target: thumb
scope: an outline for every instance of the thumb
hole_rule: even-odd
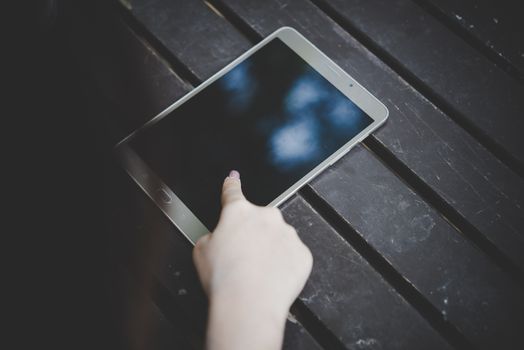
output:
[[[246,200],[242,192],[240,179],[240,175],[237,170],[232,170],[229,175],[224,181],[222,190],[222,194],[221,199],[223,207],[235,201],[240,200]]]

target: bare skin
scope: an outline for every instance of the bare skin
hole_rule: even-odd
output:
[[[197,242],[193,254],[194,261],[202,284],[210,300],[209,317],[207,335],[207,349],[211,350],[262,349],[267,350],[280,349],[282,345],[285,323],[290,306],[300,293],[311,271],[313,259],[310,250],[302,243],[294,228],[286,223],[278,209],[257,206],[247,201],[242,193],[239,173],[233,170],[224,182],[222,193],[222,210],[219,222],[214,232],[203,237]]]

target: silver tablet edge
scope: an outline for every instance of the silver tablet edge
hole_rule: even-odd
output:
[[[126,145],[120,145],[116,151],[118,159],[125,170],[134,181],[161,210],[167,217],[193,245],[202,236],[210,232],[206,227],[191,211],[182,201],[147,165],[133,150]]]

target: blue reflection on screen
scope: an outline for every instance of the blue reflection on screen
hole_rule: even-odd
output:
[[[310,161],[311,158],[316,158],[320,154],[318,131],[319,130],[318,121],[305,114],[303,115],[298,115],[295,119],[284,125],[275,129],[268,141],[270,150],[269,154],[269,161],[276,167],[284,171],[292,170],[298,166],[302,165]]]
[[[305,70],[290,87],[284,99],[284,108],[282,112],[287,122],[274,130],[268,140],[270,149],[269,155],[271,163],[283,171],[291,171],[322,155],[321,144],[322,129],[328,129],[336,134],[355,135],[363,129],[362,121],[366,118],[361,109],[345,96],[339,93],[333,93],[333,86],[316,72],[311,70]]]
[[[252,101],[256,88],[256,81],[250,73],[250,62],[247,61],[235,67],[219,80],[220,86],[227,92],[229,97],[227,102],[227,106],[232,114],[238,114],[246,111]]]

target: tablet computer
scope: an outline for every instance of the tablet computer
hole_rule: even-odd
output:
[[[324,169],[336,161],[386,120],[389,111],[382,103],[293,28],[283,27],[266,38],[120,142],[114,149],[118,158],[133,179],[193,244],[203,235],[213,230],[218,221],[221,207],[220,194],[223,181],[231,169],[237,169],[242,175],[244,192],[249,201],[262,206],[278,206]]]

